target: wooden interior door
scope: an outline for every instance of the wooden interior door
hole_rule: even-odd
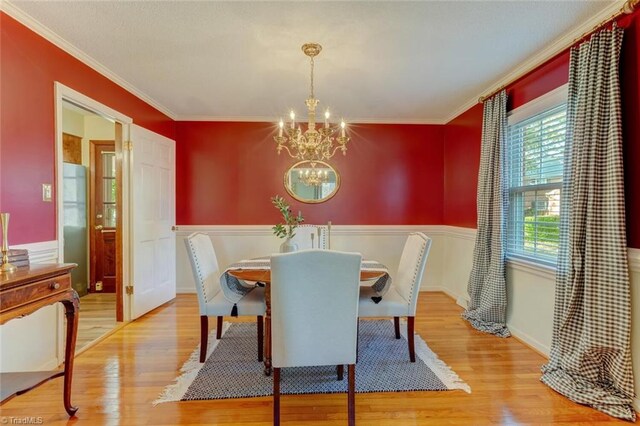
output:
[[[115,293],[117,268],[116,246],[117,202],[116,162],[115,141],[95,141],[91,140],[91,145],[90,219],[91,246],[90,265],[90,292],[100,292]]]

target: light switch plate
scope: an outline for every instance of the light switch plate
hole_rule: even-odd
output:
[[[52,200],[52,186],[53,185],[49,184],[44,183],[46,184],[42,184],[42,195],[43,201],[47,202],[51,202]]]

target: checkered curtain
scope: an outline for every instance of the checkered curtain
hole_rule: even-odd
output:
[[[610,415],[628,420],[636,419],[631,400],[634,395],[630,342],[631,312],[626,240],[620,95],[618,66],[623,30],[615,26],[595,34],[590,39],[571,50],[564,179],[562,192],[560,242],[556,281],[553,335],[550,360],[542,369],[542,382],[574,401],[591,406]]]
[[[504,163],[507,121],[506,110],[507,96],[504,90],[484,102],[484,108],[477,204],[478,215],[477,232],[474,250],[473,265],[468,284],[470,300],[467,310],[461,315],[476,329],[502,337],[507,337],[511,335],[506,326],[506,307],[507,303],[504,265],[505,257],[505,241],[507,193],[504,189],[503,167]]]

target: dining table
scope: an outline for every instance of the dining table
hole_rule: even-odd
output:
[[[271,279],[271,271],[269,262],[265,262],[265,258],[261,258],[261,267],[242,268],[242,263],[237,263],[230,266],[225,273],[239,280],[246,282],[264,283],[264,290],[265,303],[263,359],[265,375],[270,375],[272,371],[271,342],[271,293],[270,289]],[[374,261],[363,261],[363,267],[360,272],[360,282],[377,282],[384,279],[386,283],[388,276],[388,272],[385,266]],[[364,265],[374,265],[379,267],[365,269]]]

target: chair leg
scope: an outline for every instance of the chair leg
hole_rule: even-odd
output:
[[[348,426],[355,426],[355,364],[349,364],[348,367]]]
[[[205,361],[207,351],[208,339],[208,316],[202,314],[200,318],[201,331],[201,335],[200,358],[200,363],[206,362]]]
[[[358,317],[357,321],[356,346],[356,364],[358,360],[359,348],[359,327],[360,321]]]
[[[395,337],[396,339],[400,339],[401,335],[400,337],[400,318],[396,316],[395,318],[394,316],[394,321]]]
[[[273,399],[273,426],[279,426],[280,422],[280,368],[275,368],[274,366],[273,371]]]
[[[337,373],[337,379],[338,381],[342,381],[343,380],[344,372],[344,365],[340,364],[342,365],[337,365],[336,369]]]
[[[216,339],[221,339],[221,335],[223,323],[223,317],[221,316],[217,316],[216,333]]]
[[[407,316],[408,332],[408,344],[410,360],[411,362],[415,362],[415,357],[414,334],[414,323],[415,317],[413,316],[409,316],[408,318]]]
[[[258,361],[261,362],[263,361],[263,338],[264,340],[263,333],[264,325],[263,320],[263,316],[257,316],[257,323],[258,345]]]

